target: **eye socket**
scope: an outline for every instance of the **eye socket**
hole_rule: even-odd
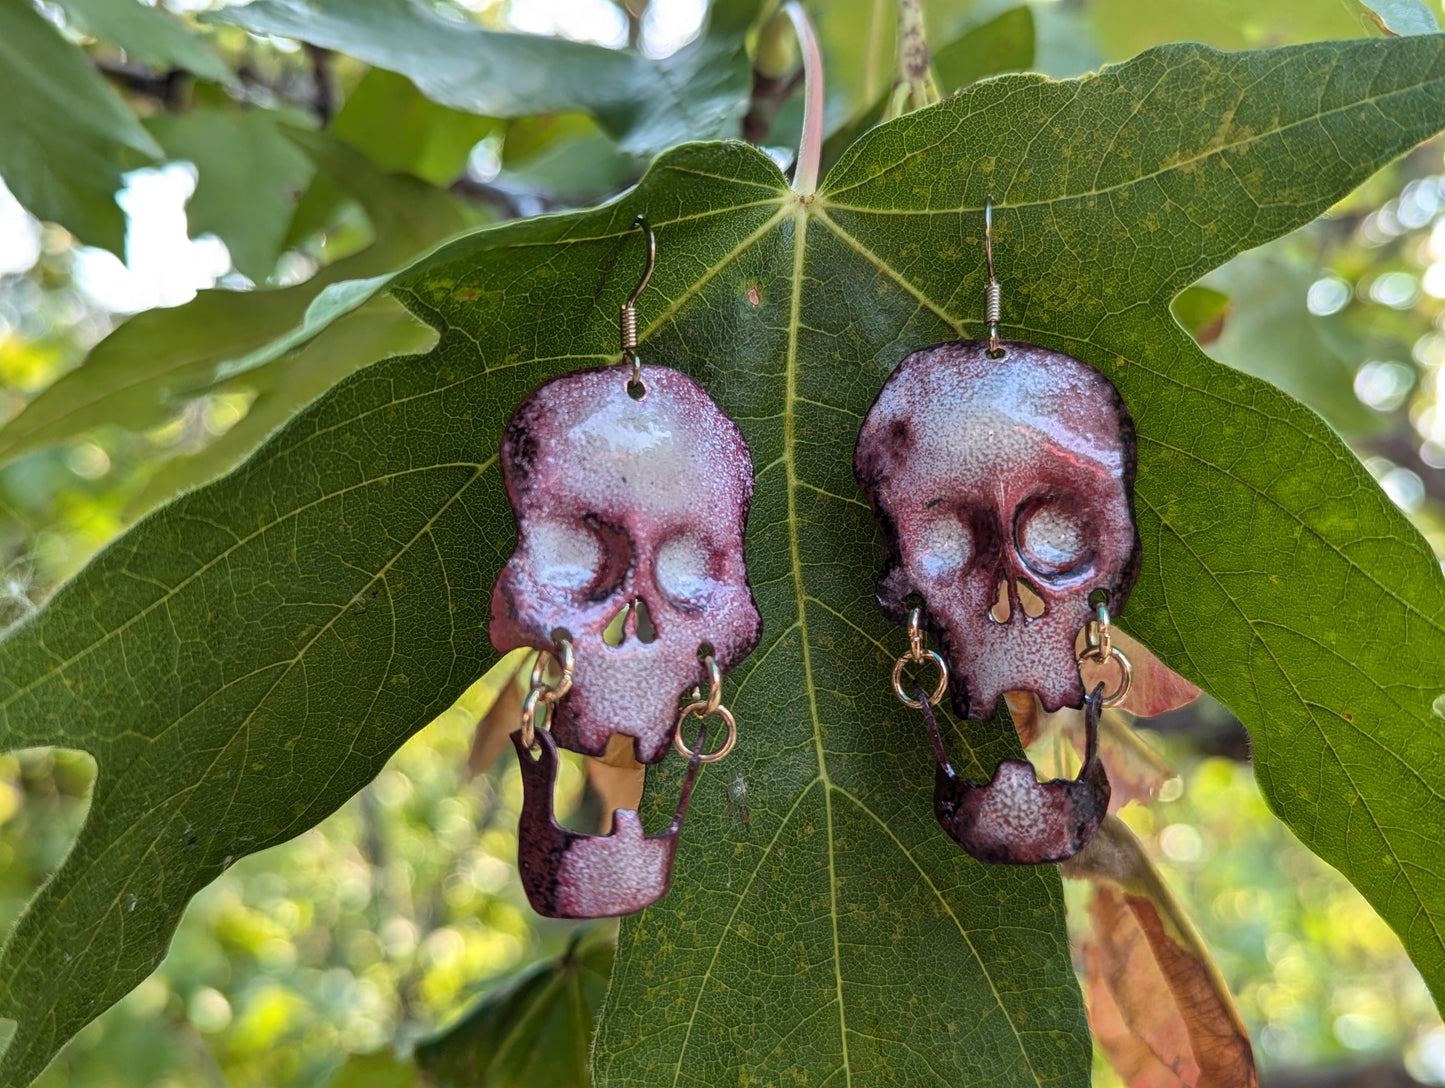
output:
[[[973,530],[953,511],[943,510],[923,528],[919,542],[918,562],[924,574],[935,579],[950,577],[963,571],[969,564],[976,552]]]
[[[1037,503],[1027,507],[1020,513],[1016,530],[1017,548],[1024,562],[1040,575],[1057,577],[1073,573],[1093,557],[1087,525],[1062,503],[1050,500]]]
[[[703,540],[691,533],[682,533],[668,539],[657,550],[654,562],[654,579],[659,589],[674,603],[680,606],[702,606],[711,595],[714,579],[711,575],[711,550]]]
[[[539,519],[529,522],[526,531],[526,561],[535,578],[545,585],[569,591],[579,592],[586,590],[594,584],[604,564],[604,549],[596,533],[586,525],[553,519]]]

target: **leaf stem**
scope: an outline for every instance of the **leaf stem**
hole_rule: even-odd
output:
[[[891,120],[913,110],[938,102],[940,95],[931,68],[931,56],[928,48],[922,0],[898,0],[898,18],[894,83],[884,120]]]
[[[812,196],[817,187],[823,135],[823,107],[824,77],[822,57],[814,30],[802,5],[796,0],[790,0],[783,8],[793,24],[803,58],[804,92],[803,122],[799,148],[795,163],[792,187],[797,195],[804,198]]]

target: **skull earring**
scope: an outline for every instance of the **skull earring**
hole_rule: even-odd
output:
[[[656,249],[653,232],[641,215],[636,222],[647,242],[647,268],[621,311],[623,365],[568,373],[539,386],[518,406],[503,435],[500,465],[517,524],[517,545],[494,585],[490,637],[499,652],[528,647],[540,651],[515,744],[522,762],[525,797],[519,835],[519,864],[529,899],[540,913],[564,917],[598,917],[637,911],[667,892],[678,834],[698,764],[722,758],[733,745],[737,726],[721,699],[721,675],[751,652],[761,636],[761,618],[746,577],[743,536],[754,483],[750,453],[739,429],[692,379],[675,369],[639,363],[635,304],[652,275]],[[617,810],[611,835],[586,836],[559,827],[551,815],[558,746],[601,756],[614,733],[628,736],[641,763],[656,763],[675,745],[690,762],[674,825],[662,836],[645,838],[635,811]],[[691,752],[678,734],[683,719],[717,715],[728,729],[720,750],[704,756],[705,730]],[[557,680],[547,681],[548,659]],[[677,710],[689,691],[693,701]]]
[[[1132,680],[1129,662],[1109,638],[1109,616],[1122,610],[1140,567],[1140,543],[1133,512],[1135,441],[1132,420],[1117,390],[1100,372],[1071,356],[1021,341],[1000,341],[1001,291],[993,269],[991,200],[985,207],[987,340],[944,343],[909,354],[890,375],[865,419],[855,451],[854,470],[885,538],[886,557],[877,596],[885,616],[909,626],[911,648],[894,669],[894,690],[906,704],[923,710],[939,756],[934,809],[945,829],[980,860],[1015,863],[1057,862],[1075,854],[1090,840],[1107,808],[1109,784],[1096,755],[1098,710],[1121,703]],[[1005,691],[1033,691],[1047,710],[1086,705],[1087,757],[1077,780],[1038,784],[1030,763],[1005,760],[986,787],[957,778],[947,760],[931,712],[951,683],[954,709],[965,718],[989,719]],[[932,660],[940,678],[931,693],[907,691],[901,675],[908,664]],[[1082,671],[1110,674],[1113,690],[1098,682],[1086,701]],[[923,649],[924,628],[939,636],[943,654]]]

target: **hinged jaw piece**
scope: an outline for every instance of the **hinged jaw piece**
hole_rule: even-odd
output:
[[[1001,760],[990,782],[983,784],[959,777],[948,761],[930,704],[923,699],[924,716],[937,756],[934,798],[935,815],[943,829],[975,859],[994,864],[1038,864],[1063,862],[1077,855],[1092,839],[1107,812],[1112,791],[1098,752],[1098,722],[1104,696],[1102,683],[1087,698],[1085,711],[1086,755],[1077,778],[1039,782],[1032,764],[1024,759]]]
[[[645,836],[638,812],[630,809],[614,809],[612,831],[606,835],[589,835],[564,828],[555,821],[553,802],[558,766],[557,746],[547,730],[537,729],[534,735],[538,748],[535,757],[524,742],[521,729],[511,735],[518,755],[523,784],[523,808],[519,823],[518,864],[523,887],[535,911],[547,917],[580,919],[619,916],[637,912],[660,899],[669,890],[679,837],[700,761],[698,753],[691,757],[674,819],[667,830],[656,836]],[[697,752],[703,751],[705,736],[698,739]]]

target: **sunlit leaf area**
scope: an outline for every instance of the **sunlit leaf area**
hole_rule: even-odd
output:
[[[1258,440],[1245,408],[1309,439],[1286,456],[1350,462],[1288,512],[1326,535],[1358,457],[1383,510],[1328,541],[1346,571],[1327,587],[1358,626],[1319,634],[1335,657],[1282,664],[1298,714],[1440,631],[1402,604],[1381,647],[1354,586],[1395,569],[1368,542],[1417,529],[1445,570],[1445,150],[1439,1],[921,0],[936,99],[900,108],[893,0],[804,0],[822,56],[821,183],[800,202],[789,187],[804,130],[801,52],[777,3],[684,0],[0,0],[0,624],[6,718],[0,726],[0,932],[13,935],[0,976],[0,1081],[54,1088],[666,1084],[914,1084],[999,1083],[1218,1088],[1250,1084],[1184,1030],[1241,1019],[1265,1087],[1445,1085],[1445,1029],[1429,987],[1445,980],[1444,662],[1378,678],[1377,703],[1403,708],[1376,757],[1420,782],[1418,820],[1353,821],[1385,789],[1333,729],[1270,732],[1272,672],[1226,645],[1229,611],[1149,565],[1214,529],[1181,512],[1165,371],[1220,400],[1199,447]],[[1109,372],[1137,406],[1146,579],[1122,625],[1207,694],[1151,719],[1109,712],[1116,843],[1143,845],[1130,880],[1097,864],[978,877],[931,824],[932,765],[823,737],[867,733],[903,635],[872,615],[871,522],[849,475],[857,417],[904,350],[983,329],[974,166],[995,156],[1015,174],[998,180],[1006,314]],[[510,408],[545,375],[617,359],[615,245],[645,202],[660,228],[658,280],[642,301],[644,341],[702,380],[744,426],[760,476],[748,549],[767,625],[738,755],[702,775],[673,893],[639,920],[581,924],[538,917],[516,875],[521,780],[510,745],[520,656],[497,659],[485,642],[489,592],[513,529],[490,456]],[[136,829],[179,796],[223,793],[219,772],[193,772],[188,707],[155,677],[203,673],[188,640],[267,627],[266,586],[304,596],[307,555],[322,583],[376,561],[388,587],[345,589],[332,680],[385,691],[400,709],[328,750],[322,717],[298,725],[297,773],[239,810],[258,827],[235,852],[221,801],[181,837]],[[269,545],[271,567],[217,574],[197,539],[255,529],[293,476],[342,491],[348,465],[395,441],[445,469],[452,427],[486,429],[466,479],[416,482],[418,512],[370,498]],[[1087,176],[1013,201],[1018,209],[1070,206],[1010,225],[1007,187],[1034,184],[1038,139],[1058,137],[1057,163],[1127,148],[1168,191],[1156,207],[1143,180],[1120,183],[1117,237],[1099,225]],[[170,577],[205,590],[154,643],[126,642],[78,681],[67,672],[87,631],[143,629],[121,605]],[[1288,550],[1274,525],[1269,555],[1215,579],[1252,629],[1294,622],[1266,591]],[[568,827],[597,830],[617,798],[603,767],[566,752],[555,804]],[[1129,118],[1148,109],[1239,138],[1191,159],[1130,138]],[[891,1024],[874,1024],[842,948],[876,938],[877,979],[914,986]],[[1180,1014],[1157,1032],[1139,1021],[1143,989],[1110,982],[1146,948],[1185,958],[1152,993]],[[963,1047],[946,998],[975,968],[947,958],[966,944],[997,1004]],[[1077,770],[1072,730],[1013,710],[1039,768]],[[1274,54],[1162,51],[1105,74],[1133,104],[1091,133],[1103,68],[1177,41]],[[1018,747],[1002,719],[945,730],[971,759],[981,770]],[[1212,93],[1273,78],[1290,68],[1272,118],[1210,107]],[[435,539],[446,595],[417,567],[364,551],[390,534]],[[176,752],[134,757],[104,795],[105,763],[148,726],[149,699]],[[430,417],[395,409],[479,368],[494,382]],[[417,635],[383,671],[366,657],[385,606]],[[1236,178],[1255,204],[1218,232],[1189,225]],[[104,910],[67,912],[88,885],[47,880],[84,864],[108,881]],[[648,822],[674,802],[676,766],[649,774]],[[858,890],[884,838],[909,862]],[[1333,108],[1371,135],[1348,148],[1322,123]],[[1255,509],[1224,495],[1218,511],[1248,541]],[[799,875],[816,831],[829,891]],[[792,956],[797,992],[783,997],[762,977]],[[404,614],[407,607],[461,616],[445,635]],[[886,786],[903,776],[915,817],[889,812]],[[333,444],[292,470],[284,459],[318,434]],[[1191,1002],[1163,985],[1191,970],[1203,981]],[[1337,93],[1331,69],[1384,72]],[[1071,266],[1094,300],[1048,278]],[[804,396],[839,389],[835,416]],[[405,365],[418,359],[430,377],[408,390]],[[1441,693],[1419,714],[1412,683]],[[204,862],[171,858],[201,837]],[[1186,79],[1209,91],[1195,118]],[[1429,563],[1409,576],[1440,593]]]

